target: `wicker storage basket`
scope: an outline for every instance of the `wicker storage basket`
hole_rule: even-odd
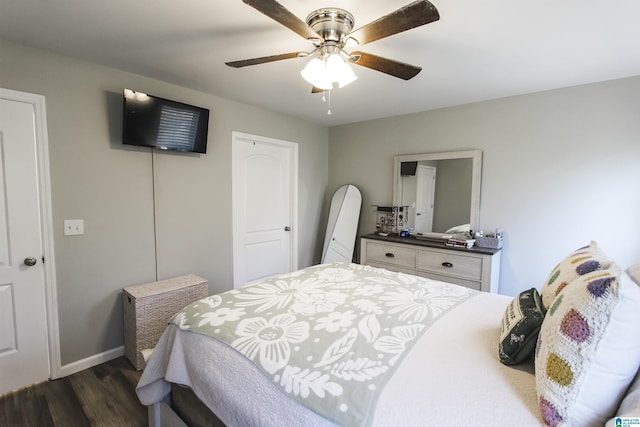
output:
[[[479,247],[484,248],[498,249],[502,248],[503,242],[503,238],[489,237],[475,237],[476,241],[475,245]]]
[[[208,296],[208,282],[199,276],[191,274],[170,279],[128,287],[123,289],[124,332],[125,340],[125,354],[137,370],[144,369],[145,363],[142,351],[146,349],[153,349],[166,327],[169,319],[188,304]]]

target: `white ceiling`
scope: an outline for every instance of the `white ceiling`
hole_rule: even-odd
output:
[[[413,80],[405,81],[358,66],[352,67],[360,79],[346,87],[332,91],[332,115],[327,115],[327,107],[299,75],[307,60],[298,58],[238,69],[227,67],[224,62],[312,49],[310,42],[238,0],[0,0],[0,38],[54,51],[299,117],[317,123],[330,126],[618,78],[640,75],[640,0],[432,0],[442,17],[439,21],[358,47],[363,51],[420,66],[424,69]],[[352,12],[358,28],[407,4],[412,0],[279,0],[282,4],[302,20],[315,9],[336,6]]]

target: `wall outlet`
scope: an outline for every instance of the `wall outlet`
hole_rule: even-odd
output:
[[[84,220],[80,219],[73,219],[71,220],[64,220],[64,236],[79,235],[84,235]]]

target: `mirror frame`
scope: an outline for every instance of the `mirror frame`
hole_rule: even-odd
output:
[[[402,202],[401,198],[402,192],[402,182],[400,174],[401,170],[401,163],[405,162],[443,160],[456,159],[463,159],[470,158],[472,161],[472,182],[470,212],[470,228],[474,231],[479,230],[480,206],[481,176],[482,177],[482,150],[468,150],[466,151],[458,151],[400,155],[394,156],[393,195],[393,206],[400,206]]]

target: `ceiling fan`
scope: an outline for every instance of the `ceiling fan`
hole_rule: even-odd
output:
[[[344,49],[368,43],[420,26],[439,20],[439,13],[433,4],[426,0],[417,0],[352,32],[355,20],[352,14],[345,10],[337,8],[322,8],[311,13],[304,22],[275,0],[242,0],[247,4],[313,43],[314,49],[310,52],[294,52],[229,62],[225,65],[238,68],[294,58],[307,57],[312,59],[301,73],[304,78],[312,84],[315,92],[332,89],[335,81],[342,87],[356,79],[350,67],[342,65],[349,62],[406,80],[411,79],[421,71],[420,67],[359,51],[348,52]],[[326,73],[319,76],[319,72]]]

